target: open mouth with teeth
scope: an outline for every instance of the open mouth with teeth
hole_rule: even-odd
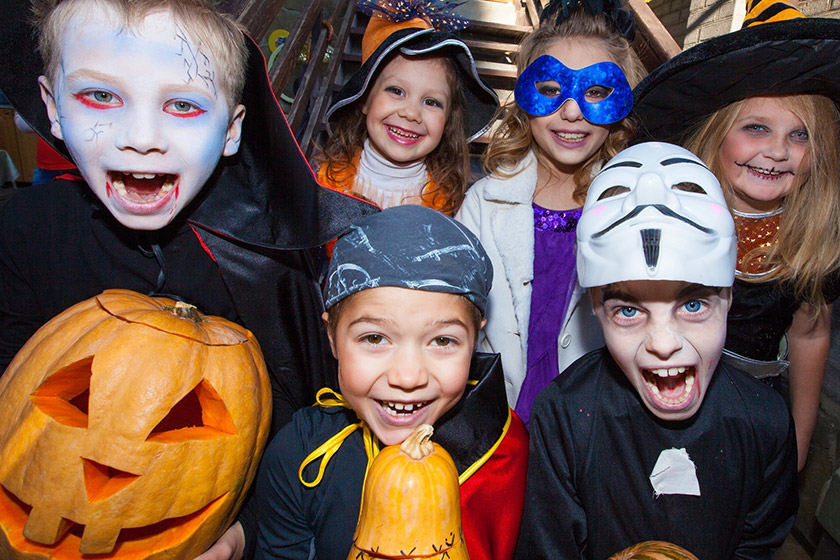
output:
[[[426,407],[431,401],[412,402],[410,403],[385,401],[379,400],[378,403],[385,413],[396,418],[406,418],[411,416]]]
[[[775,179],[787,174],[794,175],[793,171],[781,171],[774,168],[769,169],[753,166],[743,163],[735,162],[738,166],[747,168],[751,172],[764,178]]]
[[[417,141],[421,138],[421,135],[398,127],[390,126],[385,126],[388,133],[392,138],[401,143],[413,143]]]
[[[108,175],[109,185],[120,197],[132,203],[139,204],[151,204],[167,198],[174,190],[177,194],[177,175],[165,173],[147,173],[110,171]]]
[[[684,366],[652,369],[643,369],[642,374],[648,393],[659,408],[673,410],[683,408],[689,404],[695,391],[696,368]]]
[[[586,133],[578,132],[570,132],[554,131],[554,135],[561,140],[567,142],[573,142],[573,143],[582,141],[587,135]]]

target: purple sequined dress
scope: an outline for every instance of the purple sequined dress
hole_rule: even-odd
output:
[[[543,208],[534,203],[534,276],[532,284],[528,338],[526,375],[514,410],[527,425],[533,403],[538,393],[548,385],[559,373],[557,340],[562,328],[576,278],[575,255],[575,232],[582,209],[554,210]]]

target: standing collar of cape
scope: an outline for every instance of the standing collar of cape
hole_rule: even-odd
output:
[[[493,453],[507,433],[511,420],[511,412],[507,402],[500,354],[476,353],[472,360],[466,391],[458,403],[435,423],[435,432],[433,439],[447,450],[452,457],[459,474],[461,484],[482,465]]]

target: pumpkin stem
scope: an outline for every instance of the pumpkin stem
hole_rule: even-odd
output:
[[[163,306],[163,310],[168,311],[180,318],[189,319],[197,323],[204,321],[204,317],[197,309],[194,305],[193,305],[178,301],[174,306],[170,305]]]
[[[434,451],[434,447],[430,439],[434,431],[433,426],[426,424],[422,424],[415,429],[403,442],[400,446],[400,451],[414,460],[421,460],[431,455]]]

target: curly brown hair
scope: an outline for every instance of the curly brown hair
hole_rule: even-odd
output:
[[[442,138],[438,145],[424,160],[431,182],[424,186],[418,196],[424,193],[436,200],[445,201],[438,209],[447,214],[454,215],[464,199],[469,173],[469,156],[464,117],[464,98],[455,64],[446,54],[444,49],[428,55],[411,56],[408,60],[435,60],[442,64],[451,95],[451,101]],[[316,165],[326,168],[326,175],[329,180],[338,182],[349,175],[355,175],[354,160],[367,137],[366,118],[362,111],[369,92],[336,115],[331,134],[315,159]],[[396,52],[385,64],[380,65],[377,76],[395,56],[406,56]],[[376,79],[375,74],[368,82],[372,85]],[[425,190],[431,186],[433,190]]]
[[[518,76],[539,56],[545,53],[554,42],[567,40],[588,39],[599,41],[615,63],[622,69],[632,88],[640,81],[644,74],[644,67],[625,38],[620,35],[603,14],[591,15],[578,9],[560,22],[545,22],[522,40],[516,61]],[[482,161],[486,172],[505,178],[513,176],[510,170],[532,151],[544,166],[551,170],[548,156],[539,148],[531,133],[529,121],[531,117],[520,108],[513,100],[509,99],[500,110],[498,114],[500,121],[493,131]],[[575,171],[573,179],[575,186],[573,197],[576,202],[582,204],[592,178],[593,167],[600,162],[605,162],[627,147],[636,132],[636,125],[629,117],[611,125],[606,141],[594,154]]]

